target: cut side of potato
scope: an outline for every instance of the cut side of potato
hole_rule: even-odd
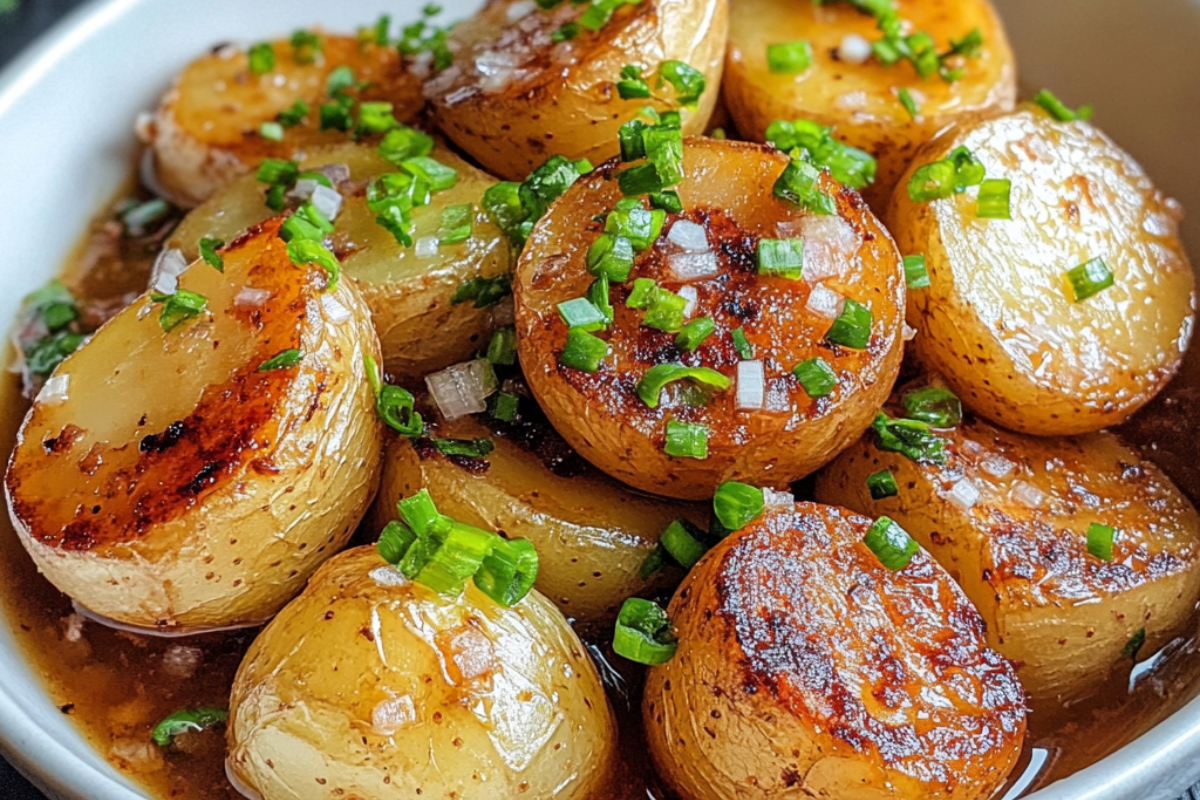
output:
[[[560,3],[553,11],[531,7],[523,0],[494,0],[473,17],[455,26],[449,34],[449,46],[455,53],[454,63],[425,84],[425,94],[433,107],[434,121],[445,134],[487,169],[507,180],[520,181],[551,156],[558,155],[600,163],[618,153],[617,130],[647,106],[663,111],[680,108],[671,86],[658,81],[663,62],[682,61],[704,75],[708,87],[692,109],[683,110],[683,132],[690,135],[703,133],[719,96],[728,26],[727,0],[648,0],[618,6],[609,21],[595,33],[581,26],[577,36],[556,43],[555,33],[578,22],[586,8],[577,3]],[[617,85],[627,64],[638,68],[652,91],[650,98],[620,99]]]
[[[143,294],[60,366],[25,418],[5,481],[13,524],[41,571],[60,589],[92,612],[124,624],[170,632],[262,624],[299,591],[316,567],[346,543],[375,495],[381,446],[373,396],[364,368],[364,357],[378,358],[378,344],[359,292],[346,281],[330,292],[323,269],[293,265],[274,219],[232,243],[224,252],[224,273],[198,261],[178,278],[179,289],[202,295],[206,308],[167,331],[159,320],[166,306]]]
[[[365,298],[380,339],[387,371],[400,379],[414,378],[465,359],[486,345],[496,312],[511,314],[508,305],[476,309],[471,302],[452,304],[451,299],[459,285],[473,278],[498,278],[511,272],[513,255],[507,238],[478,203],[494,179],[469,165],[444,146],[436,146],[430,157],[459,173],[454,187],[434,193],[430,203],[412,210],[413,245],[406,247],[378,223],[366,200],[366,185],[372,177],[396,172],[396,166],[379,155],[374,145],[348,144],[314,149],[299,163],[302,170],[345,164],[351,177],[339,187],[344,199],[331,242],[342,263],[343,279],[355,284]],[[179,248],[190,258],[198,257],[198,242],[205,237],[232,240],[242,231],[275,213],[265,206],[265,186],[252,176],[241,177],[188,215],[170,237],[169,246]],[[471,235],[464,243],[444,244],[437,241],[445,209],[460,205],[473,206]]]
[[[911,24],[911,32],[924,32],[933,37],[939,54],[950,50],[951,43],[978,29],[983,41],[978,57],[954,61],[963,70],[961,79],[947,83],[936,73],[923,80],[907,61],[885,66],[867,52],[863,63],[856,63],[863,47],[882,37],[874,18],[845,2],[826,4],[788,0],[733,0],[724,95],[741,133],[761,142],[771,121],[804,119],[835,128],[835,136],[874,155],[878,162],[876,182],[863,193],[873,208],[884,209],[892,189],[919,147],[949,124],[963,119],[1013,109],[1017,95],[1015,61],[1002,24],[988,0],[897,0],[894,4],[901,18]],[[812,48],[812,65],[799,72],[771,72],[767,49],[774,44],[807,40]],[[900,101],[900,89],[907,90],[919,110],[915,118]]]
[[[1190,503],[1155,466],[1109,433],[1070,438],[1040,438],[1011,433],[976,419],[937,433],[945,442],[946,464],[916,463],[902,455],[880,449],[870,433],[818,476],[817,499],[868,514],[890,516],[911,533],[956,579],[987,621],[989,643],[1018,665],[1018,674],[1037,708],[1058,708],[1062,699],[1080,696],[1098,688],[1117,670],[1128,668],[1140,648],[1144,656],[1156,651],[1184,628],[1200,598],[1200,517]],[[1088,530],[1094,523],[1116,529],[1111,562],[1088,553]],[[887,468],[900,489],[896,497],[873,500],[867,485],[868,476]]]
[[[330,75],[336,70],[348,67],[355,81],[367,84],[365,89],[350,88],[347,95],[355,100],[392,103],[394,116],[402,122],[411,120],[424,108],[420,80],[407,71],[396,48],[361,42],[355,37],[316,34],[317,49],[309,55],[312,45],[296,48],[288,39],[265,43],[273,54],[264,62],[229,44],[189,64],[162,99],[150,125],[139,132],[153,150],[156,181],[164,192],[185,208],[200,204],[233,179],[253,169],[263,158],[290,158],[310,148],[347,140],[350,133],[334,127],[323,129],[320,123],[320,106],[333,101],[329,94]],[[259,127],[294,109],[299,100],[309,109],[295,123],[283,128],[281,141],[263,137]],[[264,72],[255,72],[251,64],[272,65]]]
[[[614,721],[598,675],[583,646],[561,613],[535,590],[513,608],[501,608],[472,585],[458,598],[444,598],[406,579],[369,547],[348,551],[325,564],[302,595],[281,612],[251,646],[235,680],[231,698],[227,770],[236,781],[264,800],[324,800],[336,796],[393,799],[416,797],[500,800],[553,797],[574,800],[608,796],[601,791],[611,775],[616,745]]]
[[[540,555],[536,588],[573,619],[594,620],[614,618],[624,600],[635,595],[650,596],[671,589],[680,576],[672,571],[645,580],[641,572],[664,530],[678,517],[706,526],[708,514],[706,507],[641,496],[607,477],[574,453],[533,407],[534,400],[524,399],[525,410],[513,424],[496,424],[494,430],[467,416],[448,422],[424,413],[429,437],[459,439],[490,438],[495,447],[486,457],[465,459],[441,454],[430,439],[409,440],[393,436],[386,450],[381,490],[371,517],[374,531],[396,518],[396,502],[427,488],[441,512],[468,524],[532,542]]]
[[[873,521],[838,508],[801,503],[772,509],[716,546],[692,571],[671,602],[668,612],[678,637],[678,651],[668,663],[650,668],[642,707],[651,753],[665,779],[679,796],[695,800],[825,797],[853,800],[944,798],[983,800],[992,796],[1018,761],[1025,732],[1025,698],[1011,665],[984,642],[983,623],[964,595],[932,558],[919,549],[900,571],[888,570],[863,541]]]
[[[519,355],[530,387],[552,423],[573,448],[603,471],[643,491],[684,499],[708,499],[722,482],[733,479],[781,488],[823,465],[867,428],[896,378],[902,357],[902,312],[905,289],[901,260],[888,234],[855,193],[823,174],[819,187],[837,207],[832,215],[807,212],[774,196],[773,186],[790,162],[782,153],[760,145],[697,139],[684,140],[684,181],[677,187],[684,213],[667,215],[662,235],[639,255],[626,283],[613,283],[610,300],[616,317],[603,337],[610,351],[593,374],[560,362],[569,332],[557,306],[586,294],[593,279],[587,268],[588,249],[601,237],[602,219],[622,197],[616,163],[609,163],[575,183],[538,224],[520,258],[514,287]],[[675,333],[644,326],[644,312],[627,306],[636,279],[652,279],[669,292],[695,291],[695,306],[688,319],[711,317],[714,330],[693,352],[680,347]],[[667,364],[719,371],[728,388],[709,391],[682,381],[669,384],[651,406],[636,390],[650,370]],[[763,239],[804,240],[804,274],[796,279],[758,273],[758,247]],[[862,350],[826,340],[840,312],[851,300],[869,309]],[[681,423],[706,426],[705,458],[671,457],[665,451],[668,427]],[[701,277],[680,278],[681,240],[705,236],[714,266]],[[837,385],[817,399],[809,395],[792,369],[815,358],[822,359]],[[733,339],[739,329],[751,351],[745,359]],[[759,404],[753,405],[755,371],[761,375]]]

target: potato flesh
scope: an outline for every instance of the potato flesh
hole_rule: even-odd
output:
[[[774,197],[772,187],[786,165],[786,156],[757,145],[689,138],[684,148],[684,180],[677,188],[689,220],[703,225],[721,263],[718,276],[688,283],[699,293],[694,317],[713,316],[716,332],[693,354],[680,353],[672,335],[641,327],[642,313],[626,307],[627,286],[616,285],[611,295],[617,317],[608,339],[614,351],[597,373],[589,374],[557,364],[568,333],[555,306],[585,293],[593,278],[586,270],[586,251],[599,235],[592,216],[608,213],[621,195],[612,163],[579,180],[536,227],[520,259],[514,289],[520,358],[532,391],[563,438],[597,467],[638,489],[681,499],[708,499],[722,481],[734,479],[780,487],[817,469],[870,424],[898,372],[903,348],[900,313],[905,292],[900,258],[886,232],[856,195],[826,176],[822,187],[838,199],[838,214],[825,217],[805,213]],[[740,358],[732,346],[731,331],[741,326],[765,366],[769,402],[764,410],[739,410],[735,388],[713,394],[707,406],[689,407],[679,395],[666,391],[658,408],[651,409],[633,392],[637,382],[653,363],[676,363],[713,368],[734,379]],[[873,312],[872,338],[866,350],[834,347],[823,340],[833,321],[808,307],[814,285],[869,306]],[[758,239],[805,237],[807,279],[797,280],[756,275]],[[663,452],[666,424],[673,418],[708,426],[708,459],[672,459]],[[669,272],[671,216],[659,241],[639,259],[629,278],[652,277],[674,292],[685,284]],[[791,369],[811,357],[824,358],[841,380],[833,395],[814,401],[800,386]]]
[[[493,309],[475,309],[471,303],[452,305],[449,301],[458,285],[476,276],[495,277],[510,272],[512,255],[507,238],[478,204],[484,192],[495,181],[440,145],[430,156],[460,173],[455,187],[434,194],[431,204],[413,210],[413,241],[438,236],[443,210],[451,205],[470,204],[475,208],[471,236],[465,243],[440,245],[434,256],[418,256],[415,247],[403,247],[393,235],[376,222],[376,215],[369,209],[362,184],[374,176],[395,172],[397,168],[378,154],[374,145],[351,144],[312,150],[300,164],[304,170],[332,164],[346,164],[359,188],[342,187],[346,195],[333,238],[334,249],[343,259],[343,276],[356,284],[369,304],[388,371],[399,378],[415,378],[469,357],[472,352],[486,346],[486,337],[493,327]],[[231,240],[243,230],[273,214],[265,205],[264,185],[245,175],[189,214],[171,236],[170,245],[182,249],[189,258],[198,257],[198,243],[203,236]]]
[[[345,141],[349,133],[318,129],[319,105],[328,101],[327,80],[336,67],[349,66],[357,79],[372,84],[362,93],[362,100],[392,102],[394,115],[403,122],[412,119],[423,107],[419,79],[405,71],[396,49],[371,45],[361,48],[355,37],[321,35],[322,53],[310,64],[299,64],[287,39],[271,43],[276,53],[275,67],[264,75],[251,72],[247,53],[227,48],[197,59],[184,70],[162,100],[149,135],[155,157],[157,179],[168,194],[183,205],[197,205],[238,176],[254,168],[264,157],[289,158],[310,148]],[[293,106],[299,99],[307,103],[311,110],[302,124],[286,129],[282,142],[262,138],[258,128]]]
[[[948,51],[950,39],[958,39],[978,27],[985,42],[979,58],[964,61],[964,78],[949,84],[936,75],[922,81],[910,64],[902,63],[887,67],[872,59],[858,66],[841,60],[835,55],[846,36],[858,36],[872,42],[880,37],[874,18],[843,2],[826,5],[788,0],[735,0],[732,4],[729,53],[726,66],[725,95],[740,132],[753,140],[762,141],[768,125],[775,120],[809,119],[835,128],[837,137],[876,156],[879,168],[876,183],[863,193],[874,208],[883,208],[896,182],[917,149],[945,126],[965,117],[1012,109],[1016,99],[1016,66],[1003,26],[987,0],[900,0],[895,4],[902,18],[911,22],[913,31],[927,31],[936,41],[939,52]],[[772,73],[767,66],[768,45],[801,40],[812,43],[813,65],[802,73]],[[914,119],[899,101],[897,92],[906,87],[919,103],[920,115]]]
[[[619,153],[617,130],[648,105],[660,111],[680,109],[671,86],[657,87],[658,66],[665,60],[681,60],[704,74],[708,87],[695,108],[683,110],[683,131],[687,135],[703,133],[717,102],[723,67],[728,20],[726,0],[642,0],[636,5],[618,8],[610,21],[596,34],[583,29],[575,39],[555,44],[551,37],[562,25],[576,21],[583,11],[579,4],[563,3],[551,11],[534,10],[513,21],[509,11],[522,0],[497,0],[455,27],[448,38],[456,51],[455,64],[426,82],[425,93],[433,107],[435,123],[459,146],[476,158],[484,167],[507,180],[521,181],[542,162],[555,154],[599,163]],[[652,98],[621,100],[615,87],[626,64],[641,68],[652,88]]]
[[[908,175],[898,186],[886,218],[903,252],[924,252],[932,287],[909,293],[908,322],[918,330],[914,353],[929,371],[940,373],[971,409],[1011,429],[1041,435],[1085,433],[1120,423],[1150,400],[1176,372],[1191,337],[1195,305],[1194,275],[1178,236],[1179,206],[1162,195],[1138,165],[1102,133],[1085,122],[1057,123],[1038,110],[1027,110],[950,131],[923,151],[913,167],[942,158],[955,146],[966,146],[986,165],[988,177],[1012,179],[1012,221],[976,219],[976,191],[924,204],[914,204],[907,195]],[[1116,284],[1081,302],[1074,302],[1065,272],[1094,258],[1102,258],[1114,275]]]
[[[669,613],[680,641],[674,659],[649,670],[643,709],[653,758],[676,793],[691,800],[825,796],[851,800],[894,798],[989,798],[1018,760],[1025,727],[1024,697],[1010,664],[985,645],[981,621],[961,591],[925,552],[918,552],[900,572],[888,571],[861,541],[872,521],[833,507],[804,503],[772,510],[722,542],[694,568],[671,602]]]
[[[94,613],[128,624],[151,628],[198,629],[260,624],[286,603],[323,559],[345,543],[365,511],[376,485],[380,443],[362,358],[379,353],[362,300],[351,285],[326,293],[324,271],[293,266],[274,220],[230,246],[222,274],[200,261],[178,278],[181,287],[205,296],[208,310],[166,333],[147,294],[135,300],[55,372],[69,381],[66,397],[36,401],[26,418],[6,478],[14,525],[42,571],[61,589]],[[298,367],[263,372],[258,365],[293,347],[305,353]],[[246,288],[267,295],[246,306]]]
[[[615,747],[615,727],[600,680],[584,649],[561,614],[535,591],[513,609],[500,608],[472,586],[458,599],[444,598],[417,584],[409,583],[371,548],[357,548],[336,557],[320,570],[304,594],[282,611],[251,646],[232,689],[228,767],[235,777],[266,800],[323,800],[334,794],[378,798],[504,798],[535,797],[587,798],[607,779]]]
[[[1018,674],[1037,708],[1056,709],[1061,699],[1087,694],[1129,661],[1123,650],[1141,628],[1147,633],[1143,654],[1154,652],[1183,628],[1200,596],[1200,518],[1193,507],[1159,470],[1110,434],[1095,434],[1072,439],[1043,439],[1011,433],[981,421],[969,421],[954,430],[940,432],[948,453],[947,465],[917,464],[898,454],[877,449],[871,434],[848,450],[818,478],[817,499],[868,514],[890,516],[916,537],[959,583],[986,620],[990,644],[1019,665]],[[1111,564],[1087,553],[1087,530],[1093,522],[1118,529]],[[867,475],[889,468],[901,488],[898,497],[872,501],[866,482]],[[979,492],[979,501],[969,508],[953,501],[953,487],[963,479]]]

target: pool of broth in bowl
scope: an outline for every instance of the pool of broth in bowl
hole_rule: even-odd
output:
[[[178,639],[153,638],[109,629],[76,615],[69,600],[40,576],[4,514],[0,529],[0,606],[53,700],[101,754],[154,797],[211,800],[241,797],[224,777],[224,738],[218,731],[183,735],[170,750],[156,747],[149,737],[154,724],[173,711],[205,705],[226,707],[235,671],[256,630]],[[1194,696],[1200,686],[1200,631],[1186,631],[1162,652],[1139,654],[1140,663],[1115,670],[1111,681],[1090,698],[1053,708],[1033,709],[1025,753],[1011,780],[1031,791],[1097,761],[1148,730]],[[1124,427],[1123,432],[1171,475],[1193,501],[1200,496],[1200,469],[1190,448],[1200,432],[1200,415],[1190,413],[1200,399],[1200,349],[1193,349],[1180,377],[1152,405]],[[63,279],[82,301],[114,309],[147,284],[154,250],[125,243],[111,237],[111,212],[98,217],[64,271]],[[604,794],[605,800],[671,797],[659,784],[647,759],[638,710],[640,681],[637,669],[607,652],[608,631],[580,629],[606,679],[620,724],[624,764],[615,770],[615,786]],[[5,371],[0,377],[0,441],[9,453],[28,403],[21,397],[19,377]],[[356,543],[374,541],[374,531],[360,531]]]

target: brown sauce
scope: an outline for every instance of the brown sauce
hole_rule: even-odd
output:
[[[224,778],[224,737],[218,732],[185,735],[166,751],[150,743],[153,726],[172,711],[201,706],[226,707],[236,668],[256,631],[167,640],[115,631],[75,615],[69,600],[41,577],[21,545],[5,514],[0,522],[0,613],[12,628],[50,696],[100,754],[154,797],[206,800],[241,797]],[[1200,686],[1200,631],[1188,631],[1159,654],[1142,654],[1131,675],[1121,673],[1092,697],[1068,707],[1035,709],[1030,716],[1026,752],[1009,785],[1028,777],[1026,791],[1037,789],[1093,763],[1140,736],[1195,696]],[[1179,379],[1121,431],[1155,460],[1193,501],[1200,497],[1200,465],[1195,462],[1193,449],[1200,427],[1195,401],[1200,394],[1200,352],[1193,349]],[[605,796],[622,800],[669,798],[650,766],[640,720],[641,670],[607,651],[608,630],[579,630],[603,675],[620,724],[623,765],[616,770],[613,790]],[[119,306],[145,286],[155,249],[143,241],[112,242],[101,219],[92,227],[79,253],[66,268],[64,279],[84,304],[102,314],[106,306]],[[17,375],[0,373],[0,452],[11,452],[26,405]],[[356,544],[374,540],[373,532],[363,531]]]

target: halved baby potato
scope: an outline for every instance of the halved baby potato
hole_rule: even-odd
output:
[[[565,364],[560,360],[569,335],[558,304],[585,296],[593,279],[587,268],[587,253],[600,236],[603,218],[622,197],[615,162],[579,179],[536,226],[521,256],[514,285],[519,355],[530,387],[552,423],[574,449],[605,472],[641,490],[682,499],[707,499],[723,481],[736,480],[782,488],[828,462],[869,426],[898,374],[903,351],[901,314],[905,290],[901,259],[890,237],[856,193],[822,174],[819,187],[837,206],[830,216],[809,212],[776,197],[772,188],[790,162],[787,156],[765,146],[695,138],[684,140],[684,181],[677,187],[684,212],[667,215],[662,236],[637,258],[627,284],[613,284],[610,299],[616,317],[606,333],[608,353],[593,374]],[[695,291],[693,318],[709,317],[715,322],[712,333],[692,352],[678,345],[675,333],[644,326],[644,312],[627,306],[635,279],[652,279],[669,292]],[[758,273],[759,241],[779,238],[804,241],[804,273],[797,279]],[[650,406],[636,388],[652,369],[669,366],[715,369],[729,386],[723,389],[681,381],[668,384]],[[703,425],[706,430],[705,457],[672,457],[664,449],[669,425]],[[826,338],[852,299],[866,316],[861,350]],[[802,386],[792,369],[817,357],[824,361],[823,375],[837,385],[813,398]],[[683,251],[700,235],[706,238],[713,270],[698,278],[679,277],[698,254]],[[739,329],[753,352],[737,349],[733,334]]]
[[[679,642],[673,659],[649,670],[642,709],[652,755],[664,778],[679,796],[697,800],[827,797],[845,800],[944,798],[980,800],[992,797],[1018,760],[1025,731],[1025,696],[1009,662],[985,644],[982,620],[962,592],[929,555],[919,549],[899,572],[887,569],[863,541],[873,521],[841,509],[800,502],[793,507],[776,507],[723,541],[693,569],[673,599],[668,610]]]
[[[491,0],[479,13],[453,27],[447,39],[455,62],[424,85],[437,126],[488,170],[507,180],[521,181],[553,154],[600,163],[618,153],[618,129],[648,105],[660,111],[679,109],[678,95],[659,79],[664,61],[681,61],[703,74],[707,87],[693,108],[683,110],[684,134],[703,133],[719,97],[728,25],[727,0],[646,0],[621,4],[597,32],[580,25],[581,17],[595,10],[575,2],[562,2],[550,11],[531,6],[524,0]],[[626,65],[639,68],[653,96],[621,100],[617,86]],[[578,35],[556,42],[556,32],[577,27]]]
[[[459,173],[454,187],[433,194],[430,204],[412,209],[414,246],[403,247],[389,231],[378,224],[366,200],[366,185],[370,178],[397,171],[395,165],[383,158],[372,144],[345,144],[311,150],[299,164],[303,170],[338,164],[348,166],[351,178],[340,186],[344,200],[332,238],[334,250],[342,260],[343,278],[357,286],[370,308],[388,372],[400,378],[414,378],[462,360],[486,344],[486,337],[493,327],[495,308],[476,308],[472,302],[451,304],[455,289],[472,278],[496,278],[511,273],[513,256],[508,239],[479,204],[485,190],[496,182],[441,145],[436,146],[430,157]],[[265,186],[252,176],[241,177],[189,214],[171,235],[168,245],[182,250],[189,259],[198,256],[198,243],[204,236],[230,241],[242,231],[274,213],[264,205]],[[438,237],[445,209],[463,204],[472,206],[470,238],[460,244],[437,244],[430,253],[421,249]]]
[[[381,437],[363,358],[378,358],[378,346],[363,299],[347,281],[329,292],[324,270],[293,265],[273,219],[231,244],[224,252],[224,274],[199,261],[179,277],[179,287],[204,297],[205,309],[166,331],[159,317],[172,309],[143,294],[61,364],[23,422],[5,481],[13,525],[39,568],[54,585],[94,614],[128,625],[166,633],[263,624],[300,590],[317,566],[345,544],[366,511],[377,487]]]
[[[187,207],[200,204],[233,179],[253,169],[264,157],[289,158],[310,148],[346,140],[350,134],[336,127],[325,129],[319,123],[321,105],[331,102],[327,87],[331,73],[343,66],[351,71],[356,85],[342,91],[356,100],[392,103],[394,115],[401,123],[412,119],[424,108],[420,80],[407,70],[396,48],[358,40],[354,37],[318,33],[296,45],[287,39],[257,45],[267,50],[249,51],[225,44],[188,65],[161,100],[150,124],[139,132],[152,149],[157,184],[175,203]],[[260,126],[295,108],[299,100],[309,109],[297,115],[297,123],[284,128],[281,140],[266,139],[260,132]]]
[[[551,798],[581,800],[598,796],[612,776],[617,734],[601,681],[586,651],[561,613],[535,590],[513,608],[500,607],[471,584],[459,598],[447,598],[406,579],[371,548],[349,550],[325,564],[302,595],[283,610],[252,644],[233,683],[229,720],[227,772],[246,795],[268,800],[327,800],[331,797],[488,799]]]
[[[949,51],[951,43],[978,29],[983,41],[977,58],[954,60],[963,71],[960,79],[947,83],[936,73],[923,80],[912,65],[903,61],[888,67],[866,53],[861,64],[853,52],[882,37],[873,18],[847,2],[821,3],[786,0],[733,0],[724,94],[740,132],[760,142],[772,121],[806,119],[835,128],[835,136],[874,155],[878,162],[877,178],[863,193],[874,208],[881,209],[918,148],[946,126],[961,119],[1013,109],[1017,95],[1015,61],[1002,24],[988,0],[897,0],[893,4],[912,31],[931,35],[939,52]],[[768,60],[769,46],[807,40],[812,49],[812,65],[801,71],[771,72]],[[914,118],[900,101],[900,89],[907,90],[920,110]]]
[[[533,542],[539,554],[537,589],[570,617],[592,621],[613,617],[626,598],[670,590],[679,576],[663,572],[647,580],[642,577],[643,565],[656,548],[660,535],[677,517],[707,526],[706,507],[640,496],[604,475],[574,453],[539,414],[532,399],[522,399],[525,408],[515,422],[490,428],[468,416],[449,421],[424,413],[429,436],[456,439],[491,438],[495,448],[482,460],[442,455],[428,438],[415,441],[393,436],[386,449],[381,489],[371,516],[374,531],[396,518],[396,502],[427,488],[442,513],[474,526]]]
[[[915,355],[928,372],[940,373],[969,408],[1009,429],[1041,435],[1080,434],[1119,424],[1154,397],[1177,371],[1191,337],[1196,305],[1194,275],[1178,235],[1179,205],[1162,194],[1139,165],[1109,138],[1086,121],[1060,122],[1032,107],[1009,115],[954,127],[924,148],[896,189],[886,219],[903,253],[925,254],[930,287],[908,292],[908,322],[919,331],[914,343]],[[978,218],[977,189],[929,202],[914,202],[907,187],[917,168],[942,159],[958,147],[966,147],[986,168],[988,178],[1011,180],[1011,220]],[[1078,268],[1085,274],[1085,299],[1079,299],[1067,273]]]
[[[1191,504],[1154,465],[1109,433],[1046,439],[1011,433],[977,419],[969,419],[954,429],[937,431],[945,443],[946,464],[917,463],[897,453],[881,450],[871,433],[840,456],[818,478],[816,496],[822,502],[842,505],[864,514],[887,515],[903,526],[949,571],[984,617],[990,644],[1018,665],[1018,674],[1037,708],[1057,709],[1063,698],[1085,695],[1135,658],[1141,642],[1147,655],[1161,648],[1192,618],[1200,592],[1200,518]],[[1088,553],[1088,530],[1094,524],[1116,528],[1111,561]],[[899,495],[874,501],[867,485],[867,477],[884,469],[894,474]]]

